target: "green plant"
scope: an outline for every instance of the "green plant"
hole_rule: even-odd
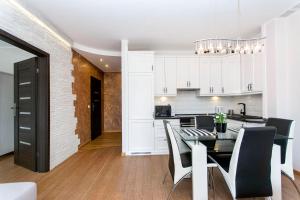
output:
[[[225,113],[217,113],[215,116],[215,123],[219,123],[223,124],[227,122],[226,121],[227,117]]]

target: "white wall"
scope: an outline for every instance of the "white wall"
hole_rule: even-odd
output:
[[[155,97],[155,105],[165,105],[170,104],[172,107],[172,111],[173,115],[176,114],[192,114],[211,113],[215,113],[215,106],[224,106],[224,112],[227,113],[229,109],[234,109],[235,113],[238,114],[240,113],[241,106],[237,105],[239,102],[246,103],[247,109],[247,115],[262,116],[262,94],[252,95],[239,96],[223,97],[202,97],[196,96],[196,91],[183,91],[179,90],[176,97]]]
[[[8,73],[9,74],[13,74],[14,68],[14,63],[31,58],[35,56],[35,55],[32,54],[16,47],[9,44],[5,42],[0,40],[0,72]]]
[[[5,73],[0,72],[0,156],[10,152],[14,151],[14,111],[10,108],[13,106],[14,100],[14,79],[13,75]]]
[[[300,96],[300,81],[299,77],[300,73],[300,37],[299,39],[300,31],[300,11],[299,11],[287,17],[275,19],[268,22],[263,26],[264,33],[267,38],[266,50],[267,52],[267,77],[268,81],[267,86],[267,98],[268,110],[267,112],[269,117],[278,117],[296,120],[296,124],[294,144],[294,168],[300,172],[300,157],[298,153],[300,150],[300,106],[299,102]]]
[[[287,31],[288,48],[287,61],[287,67],[286,65],[288,76],[288,87],[284,89],[286,89],[288,93],[288,98],[289,111],[287,115],[292,119],[296,120],[295,138],[294,149],[294,166],[299,172],[300,168],[300,157],[298,152],[300,152],[300,100],[299,102],[300,96],[300,78],[299,80],[300,72],[300,48],[299,50],[300,42],[300,11],[297,12],[286,19]]]
[[[71,48],[64,45],[61,41],[54,37],[45,29],[21,13],[5,0],[0,0],[0,28],[16,36],[41,49],[49,53],[50,55],[50,167],[51,169],[62,162],[78,150],[79,140],[78,136],[75,134],[75,130],[77,121],[74,115],[75,109],[73,105],[73,101],[76,97],[72,93],[72,86],[73,78],[70,71],[73,69],[71,62],[72,55]]]

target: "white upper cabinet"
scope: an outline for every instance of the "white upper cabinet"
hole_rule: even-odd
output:
[[[195,89],[199,88],[199,75],[198,77],[199,71],[199,59],[196,57],[178,57],[177,60],[177,88],[180,89]]]
[[[263,80],[264,74],[265,60],[264,53],[258,53],[254,54],[251,54],[241,55],[241,61],[242,81],[242,92],[250,93],[253,92],[262,92],[263,90]]]
[[[222,94],[222,59],[218,58],[211,58],[210,67],[210,83],[211,89],[210,89],[212,94],[219,95],[217,94]]]
[[[155,57],[154,62],[154,82],[155,96],[164,96],[165,94],[165,70],[164,61],[164,57]]]
[[[263,53],[256,53],[258,54],[254,54],[253,69],[253,81],[251,87],[252,91],[257,92],[262,92],[263,90],[263,85],[264,87],[263,81],[265,65],[265,54]]]
[[[251,92],[250,87],[251,82],[252,84],[253,76],[253,56],[250,54],[242,54],[241,57],[241,63],[242,81],[242,88],[241,86],[242,92]]]
[[[176,57],[170,57],[156,56],[155,59],[154,66],[155,96],[176,96],[177,92],[176,81],[176,69],[177,71],[176,65],[177,65],[176,61]]]
[[[240,73],[241,75],[240,68],[240,55],[235,55],[233,56],[228,56],[223,58],[222,65],[222,93],[225,94],[238,94],[241,92],[241,88],[240,83],[241,85]]]
[[[199,91],[200,95],[210,95],[211,91],[210,78],[210,59],[208,58],[200,58],[199,75],[200,89]]]
[[[128,65],[130,66],[129,69],[129,73],[136,73],[140,72],[141,73],[152,72],[153,70],[153,53],[145,52],[139,52],[131,51],[128,55]]]
[[[165,87],[166,89],[165,96],[176,96],[177,94],[177,86],[176,88],[177,80],[176,81],[177,73],[177,61],[176,57],[165,57]]]

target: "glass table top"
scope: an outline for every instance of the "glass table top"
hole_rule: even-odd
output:
[[[174,129],[181,137],[184,141],[213,141],[230,140],[235,141],[237,138],[239,131],[240,130],[234,129],[230,129],[229,127],[225,133],[209,132],[205,130],[201,129],[191,128],[174,128]],[[293,139],[294,138],[290,138],[279,133],[278,132],[275,136],[274,141],[281,140]]]

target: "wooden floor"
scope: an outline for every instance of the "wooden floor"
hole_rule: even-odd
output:
[[[121,132],[105,132],[100,136],[98,137],[94,140],[88,143],[79,149],[82,151],[83,150],[89,150],[102,148],[113,147],[121,147],[122,141],[122,137]]]
[[[29,171],[13,164],[13,156],[8,156],[4,158],[0,159],[0,182],[33,181],[37,183],[38,187],[38,199],[61,200],[118,200],[165,200],[172,186],[171,177],[168,176],[166,183],[162,184],[164,174],[167,172],[167,156],[143,156],[121,157],[121,147],[111,147],[107,148],[102,148],[80,151],[50,172],[42,174]],[[215,174],[216,194],[216,200],[222,200],[231,199],[230,194],[221,175],[217,169]],[[192,196],[191,182],[188,178],[180,184],[173,195],[173,199],[190,200]],[[283,200],[293,200],[298,198],[294,189],[287,179],[283,177]],[[300,177],[297,177],[298,185],[300,182]],[[212,199],[212,192],[210,192],[210,199]]]

